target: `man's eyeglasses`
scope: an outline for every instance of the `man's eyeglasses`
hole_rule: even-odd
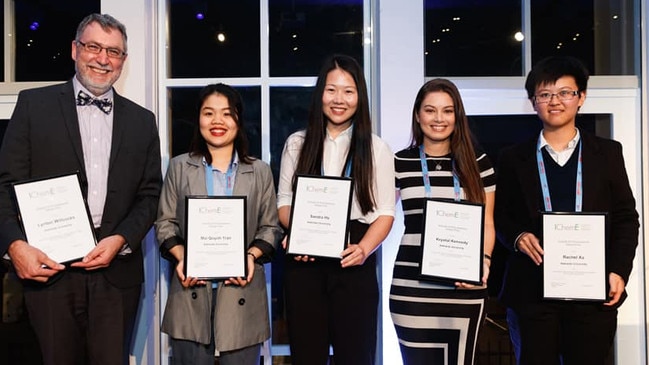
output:
[[[121,59],[126,56],[126,52],[123,51],[117,48],[106,47],[102,47],[102,46],[96,43],[85,43],[78,40],[77,39],[76,43],[82,46],[84,50],[88,52],[94,54],[98,54],[102,52],[105,48],[107,56],[112,58]]]
[[[572,99],[579,94],[579,91],[567,90],[562,90],[556,93],[543,92],[534,96],[534,100],[537,104],[544,103],[548,103],[551,101],[552,97],[556,96],[560,101],[568,101]]]

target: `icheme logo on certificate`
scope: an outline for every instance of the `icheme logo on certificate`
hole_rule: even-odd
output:
[[[544,251],[543,270],[543,280],[544,297],[548,299],[571,300],[605,300],[606,296],[605,252],[606,238],[606,215],[595,213],[556,213],[548,212],[543,214],[543,229],[542,242]]]
[[[348,178],[343,178],[323,176],[298,176],[295,187],[289,227],[288,245],[287,249],[289,254],[314,256],[334,258],[339,258],[345,246],[347,235],[352,193],[352,180]]]

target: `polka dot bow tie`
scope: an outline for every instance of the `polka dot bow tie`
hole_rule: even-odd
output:
[[[79,91],[76,100],[76,105],[79,106],[94,105],[106,114],[108,114],[111,112],[113,105],[111,100],[107,99],[97,99],[92,97],[83,91]]]

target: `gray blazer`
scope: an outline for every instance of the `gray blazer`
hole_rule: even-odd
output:
[[[217,289],[214,317],[214,329],[216,349],[220,351],[231,351],[263,342],[270,337],[269,311],[264,268],[261,262],[269,261],[282,235],[282,231],[278,224],[275,192],[271,170],[268,165],[256,159],[252,164],[239,163],[236,174],[233,195],[247,195],[247,236],[248,246],[256,246],[265,253],[255,266],[254,279],[245,287],[219,285]],[[155,224],[157,238],[160,245],[162,256],[167,255],[170,248],[178,244],[183,244],[185,233],[185,195],[206,195],[205,170],[200,157],[184,154],[171,159],[159,201],[158,218]],[[174,269],[162,323],[162,330],[173,338],[194,341],[208,345],[211,339],[210,322],[212,303],[212,286],[208,285],[186,289],[181,286]]]

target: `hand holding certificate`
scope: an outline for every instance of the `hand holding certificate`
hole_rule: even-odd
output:
[[[294,192],[289,226],[290,230],[287,240],[287,253],[293,255],[304,255],[317,257],[340,258],[341,253],[346,247],[352,196],[352,180],[348,178],[321,176],[297,176]]]
[[[605,258],[606,236],[606,214],[598,213],[562,213],[544,212],[542,216],[544,260],[543,269],[543,294],[545,299],[584,300],[591,301],[606,301],[606,279]]]
[[[461,282],[480,285],[483,272],[483,234],[484,206],[480,204],[431,199],[427,199],[424,211],[424,228],[422,234],[422,255],[420,265],[421,278],[450,283]]]
[[[56,262],[62,263],[76,260],[83,257],[95,247],[96,240],[88,209],[83,197],[77,173],[61,176],[16,183],[13,186],[22,225],[29,245],[36,247]]]
[[[219,280],[247,276],[246,249],[246,196],[186,196],[186,247],[184,267],[186,277],[202,279],[214,279]]]

